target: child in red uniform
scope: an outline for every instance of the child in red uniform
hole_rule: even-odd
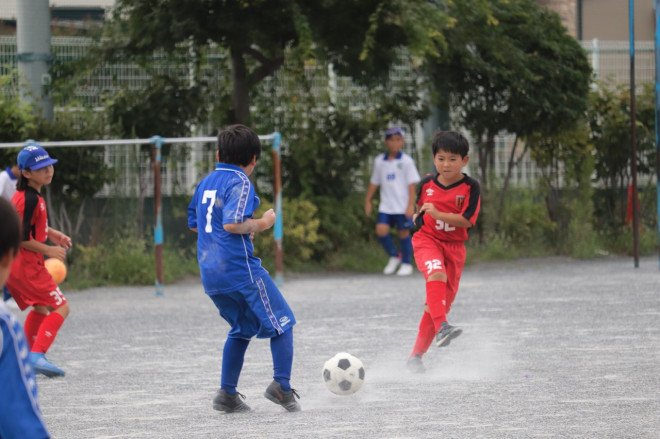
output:
[[[64,376],[65,372],[47,360],[45,354],[53,342],[57,333],[70,311],[68,303],[44,265],[44,255],[64,261],[67,249],[71,247],[71,239],[61,232],[48,227],[46,204],[40,193],[42,187],[51,183],[54,172],[53,164],[58,161],[51,158],[45,150],[36,144],[31,144],[23,149],[18,155],[18,163],[20,174],[16,192],[11,199],[22,223],[22,232],[20,248],[7,282],[7,287],[21,310],[33,306],[24,323],[24,330],[30,349],[29,358],[36,372],[41,373],[49,377]],[[48,238],[56,245],[52,246],[45,243]]]
[[[414,257],[418,268],[424,275],[426,280],[426,306],[420,322],[417,338],[407,365],[412,372],[425,372],[421,357],[426,353],[434,338],[437,346],[446,346],[463,331],[459,328],[451,325],[446,320],[456,294],[465,261],[466,252],[464,243],[468,238],[468,229],[474,226],[480,209],[480,188],[477,181],[462,173],[462,169],[469,161],[469,143],[461,134],[451,131],[440,131],[435,134],[432,145],[433,159],[437,173],[423,179],[418,186],[416,224],[420,228],[413,236]]]

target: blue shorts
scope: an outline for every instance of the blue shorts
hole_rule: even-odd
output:
[[[234,338],[250,339],[256,335],[257,338],[273,338],[292,328],[296,321],[292,311],[281,293],[270,277],[266,275],[260,278],[254,283],[238,291],[227,293],[214,294],[209,296],[219,310],[220,314],[230,325],[231,329],[228,335]]]
[[[387,224],[391,227],[394,227],[395,224],[399,230],[412,229],[413,225],[412,218],[408,218],[403,214],[388,214],[379,212],[377,219],[377,224]]]

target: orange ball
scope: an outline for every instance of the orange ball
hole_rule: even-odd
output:
[[[67,267],[63,262],[58,259],[54,258],[50,258],[45,260],[45,267],[52,277],[54,281],[58,285],[65,280],[67,273]]]

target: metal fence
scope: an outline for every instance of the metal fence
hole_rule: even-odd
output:
[[[103,66],[84,76],[76,85],[67,102],[90,108],[102,108],[103,97],[124,88],[139,90],[149,88],[153,73],[172,74],[184,79],[202,78],[214,87],[220,88],[229,81],[229,68],[226,51],[216,46],[212,46],[204,49],[199,71],[193,72],[192,57],[201,54],[183,50],[174,58],[163,53],[156,53],[153,58],[155,66],[150,72],[132,62],[119,62]],[[193,183],[199,179],[199,169],[210,169],[214,160],[213,151],[198,144],[181,147],[181,154],[174,155],[164,164],[163,177],[163,194],[171,194],[192,191]],[[629,83],[629,49],[627,41],[581,41],[594,71],[594,78],[617,83]],[[312,94],[330,93],[334,101],[355,109],[365,106],[373,90],[357,85],[348,78],[335,75],[330,66],[313,64],[306,67],[306,74],[312,85]],[[119,172],[118,182],[103,191],[99,196],[127,195],[135,191],[138,169],[144,165],[145,173],[149,166],[140,163],[138,152],[131,148],[108,146],[106,150],[106,162]],[[92,39],[76,37],[53,37],[51,46],[55,64],[78,60],[85,56],[96,43]],[[16,38],[12,36],[0,36],[0,75],[10,75],[14,82],[2,92],[11,94],[18,92],[18,83],[16,53]],[[636,46],[636,83],[653,82],[655,73],[654,41],[637,41]],[[495,182],[505,177],[514,137],[502,132],[496,139]],[[514,170],[511,185],[526,186],[533,185],[540,175],[540,171],[529,156],[525,156]],[[393,68],[392,76],[394,80],[410,80],[412,68],[407,57],[401,57],[401,62]],[[419,148],[425,148],[428,140],[420,123],[408,137],[408,145],[415,145]],[[267,80],[263,86],[273,90],[294,87],[293,80],[282,75]],[[477,162],[474,154],[471,168],[476,169]]]

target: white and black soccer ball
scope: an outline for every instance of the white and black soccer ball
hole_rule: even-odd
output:
[[[322,374],[325,383],[328,389],[332,392],[339,395],[347,395],[355,393],[363,384],[365,376],[365,370],[362,362],[356,356],[343,352],[337,354],[325,362]]]

